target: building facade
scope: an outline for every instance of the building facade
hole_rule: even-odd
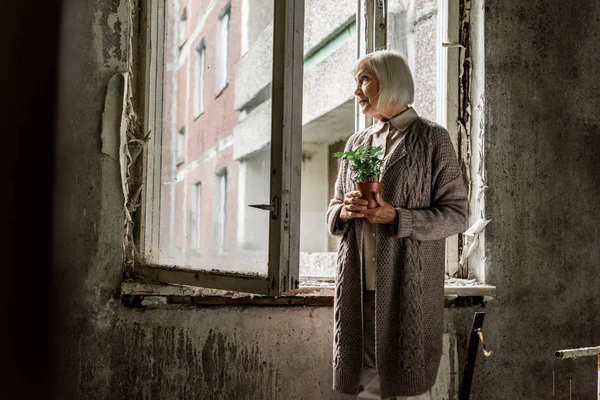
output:
[[[163,186],[161,194],[161,246],[164,263],[203,269],[215,269],[266,274],[268,247],[268,212],[250,207],[254,204],[268,204],[270,200],[271,77],[272,73],[273,0],[176,0],[170,2],[165,112],[166,118],[163,139]],[[328,236],[324,220],[339,165],[331,154],[342,149],[346,140],[354,131],[355,115],[353,66],[357,56],[356,33],[356,1],[345,2],[308,0],[305,4],[302,157],[301,234],[301,276],[333,277],[337,240]],[[417,91],[415,106],[423,116],[436,120],[436,31],[437,1],[398,1],[389,2],[388,46],[406,54],[413,69]]]

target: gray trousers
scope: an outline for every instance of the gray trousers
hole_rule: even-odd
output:
[[[360,400],[381,400],[379,377],[376,367],[375,358],[375,291],[369,291],[365,290],[363,308],[364,312],[363,316],[364,320],[364,362],[360,377],[360,391],[357,397]],[[396,397],[395,400],[431,400],[431,395],[429,390],[428,392],[417,396],[405,397]]]

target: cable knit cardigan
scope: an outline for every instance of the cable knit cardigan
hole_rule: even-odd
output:
[[[384,161],[382,198],[396,208],[399,218],[399,225],[377,225],[376,258],[377,268],[375,310],[376,365],[379,372],[382,398],[397,396],[413,396],[426,392],[434,385],[442,352],[445,255],[445,238],[466,230],[468,204],[465,186],[455,151],[448,133],[444,128],[423,118],[417,118],[409,127],[404,139]],[[354,219],[342,224],[338,219],[346,192],[354,190],[348,163],[342,160],[335,188],[335,196],[331,201],[326,215],[330,234],[342,237],[337,260],[337,275],[334,305],[334,325],[333,384],[336,391],[352,394],[357,394],[363,359],[362,282],[363,223],[361,219]],[[370,128],[350,136],[345,150],[370,143]]]

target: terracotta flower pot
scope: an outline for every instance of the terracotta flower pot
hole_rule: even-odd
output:
[[[380,193],[383,185],[382,182],[356,182],[355,185],[356,189],[362,193],[362,198],[368,201],[367,209],[370,209],[378,207],[375,197],[376,193]]]

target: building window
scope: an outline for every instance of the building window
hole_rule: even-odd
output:
[[[202,186],[200,182],[193,185],[191,194],[190,215],[190,222],[189,226],[190,232],[190,247],[197,252],[201,252],[201,241],[202,237],[201,233],[202,229]]]
[[[178,166],[184,163],[185,163],[185,128],[181,128],[178,133],[177,135],[176,144],[176,165]]]
[[[270,2],[275,8],[254,7],[254,1],[241,1],[247,16],[238,7],[200,11],[199,20],[216,23],[209,30],[192,29],[202,40],[200,47],[184,46],[184,52],[168,51],[160,40],[148,41],[151,68],[146,78],[150,93],[156,93],[156,101],[148,101],[144,119],[150,135],[143,178],[148,180],[138,242],[143,260],[136,264],[141,277],[155,278],[159,269],[159,281],[278,296],[318,278],[320,283],[331,282],[335,272],[336,239],[329,238],[323,222],[338,168],[331,154],[342,149],[350,133],[372,123],[355,109],[354,81],[349,73],[357,56],[378,49],[393,48],[406,56],[414,74],[416,93],[414,105],[420,115],[447,127],[466,171],[472,170],[469,160],[477,154],[457,122],[460,108],[459,68],[466,52],[461,33],[459,0],[437,0],[419,8],[416,1],[390,0],[386,2],[339,2],[329,10],[318,3],[281,0]],[[459,263],[464,239],[455,236],[447,241],[448,276],[463,277],[464,268]],[[188,139],[183,129],[173,138],[180,126],[188,126],[193,117],[210,108],[210,101],[218,101],[224,112],[209,117],[218,119],[218,130],[208,123],[194,124]],[[221,93],[230,79],[234,89],[231,102],[201,97],[204,77],[211,91],[214,76],[216,92]],[[161,15],[149,15],[156,32],[145,36],[153,38],[169,30],[160,25]],[[238,32],[247,35],[244,53],[237,52]],[[196,184],[202,175],[205,214],[201,216],[201,193]],[[215,53],[207,53],[202,44],[214,43]],[[329,33],[321,29],[323,20],[330,22]],[[174,159],[185,163],[185,168],[174,168]],[[180,12],[178,2],[171,1],[171,9]],[[371,9],[388,5],[380,13]],[[205,232],[201,241],[200,218]],[[202,242],[203,255],[196,252]],[[365,26],[379,27],[376,33]],[[177,252],[190,251],[181,258]]]
[[[227,84],[229,76],[229,61],[230,19],[231,9],[229,3],[223,10],[220,16],[219,21],[217,35],[216,62],[216,91],[218,95]]]
[[[178,31],[178,44],[180,48],[184,45],[187,40],[187,10],[188,9],[184,8],[178,23],[177,25]]]
[[[224,170],[216,175],[215,196],[214,235],[215,253],[220,255],[225,254],[226,246],[226,235],[227,213],[227,170]]]
[[[205,76],[204,78],[205,62],[205,48],[204,41],[202,41],[196,50],[196,54],[194,72],[194,117],[196,118],[201,115],[204,111],[204,84]]]

